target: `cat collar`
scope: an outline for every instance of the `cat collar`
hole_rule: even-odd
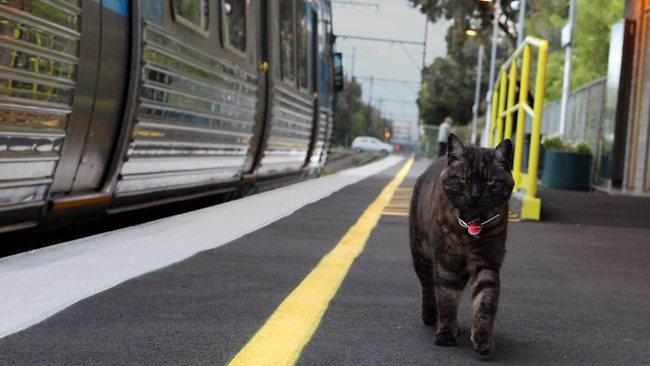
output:
[[[494,220],[500,216],[500,214],[497,214],[491,218],[485,221],[481,222],[477,219],[470,221],[469,223],[462,220],[458,214],[456,214],[457,219],[459,224],[464,228],[466,228],[469,235],[475,238],[477,238],[485,225]]]

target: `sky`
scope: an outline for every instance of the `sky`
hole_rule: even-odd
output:
[[[345,73],[349,76],[352,71],[353,59],[354,54],[354,74],[363,87],[363,99],[367,102],[372,93],[372,104],[381,110],[383,116],[395,120],[417,120],[418,112],[416,102],[419,84],[401,84],[375,81],[371,84],[367,77],[409,80],[419,82],[423,54],[421,46],[371,42],[338,37],[336,46],[338,51],[343,53]],[[347,35],[415,41],[421,43],[424,39],[425,17],[406,0],[332,0],[334,33],[338,35]],[[446,55],[446,46],[445,37],[450,21],[439,21],[435,23],[429,23],[428,30],[426,60],[427,66],[434,58]],[[373,6],[362,6],[349,3],[361,3],[378,5],[378,10]]]

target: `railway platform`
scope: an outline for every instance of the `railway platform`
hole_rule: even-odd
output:
[[[650,219],[647,199],[540,190],[544,205],[541,222],[513,222],[509,228],[508,251],[502,273],[502,292],[496,326],[496,345],[493,354],[483,359],[472,351],[469,339],[470,301],[466,290],[459,309],[460,346],[443,348],[433,345],[433,329],[420,321],[418,282],[412,269],[408,243],[408,202],[415,179],[431,163],[392,156],[370,164],[212,207],[0,259],[0,365],[152,364],[156,365],[275,364],[330,365],[416,365],[525,364],[641,365],[650,362]]]

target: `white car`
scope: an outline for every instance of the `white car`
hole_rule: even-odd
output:
[[[362,136],[354,139],[351,146],[354,151],[359,152],[380,152],[386,154],[393,153],[394,149],[392,145],[385,143],[376,138],[372,137]]]

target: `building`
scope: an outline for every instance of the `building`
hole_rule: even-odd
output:
[[[625,23],[623,39],[621,50],[620,83],[616,116],[611,126],[615,135],[612,148],[611,182],[613,186],[632,193],[650,193],[650,185],[650,82],[650,0],[626,0],[625,13]],[[608,81],[608,94],[610,89]]]

